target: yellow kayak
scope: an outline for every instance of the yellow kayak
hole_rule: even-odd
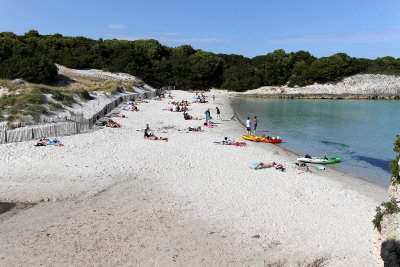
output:
[[[278,137],[272,137],[266,138],[268,137],[257,136],[241,135],[242,138],[249,141],[260,142],[275,143],[279,143],[283,141]]]

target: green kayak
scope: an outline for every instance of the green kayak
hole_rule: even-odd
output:
[[[297,161],[302,162],[310,163],[323,164],[328,164],[339,163],[341,159],[342,158],[335,158],[317,157],[313,157],[309,158],[304,157],[300,158],[297,158]]]

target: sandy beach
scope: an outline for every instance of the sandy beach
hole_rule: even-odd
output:
[[[305,266],[319,259],[329,266],[373,266],[372,252],[374,231],[372,221],[376,206],[387,198],[386,189],[364,180],[332,170],[306,172],[300,171],[294,163],[296,156],[275,145],[247,142],[246,148],[213,144],[226,136],[242,142],[240,135],[245,133],[245,128],[237,121],[229,120],[233,115],[225,93],[213,90],[208,96],[215,94],[217,100],[202,104],[191,104],[189,114],[201,117],[207,108],[211,108],[211,115],[215,117],[215,106],[220,107],[222,120],[213,119],[218,125],[214,128],[203,128],[203,132],[186,132],[187,128],[201,125],[202,121],[184,120],[182,113],[168,111],[170,99],[138,104],[139,112],[122,111],[129,118],[114,118],[124,126],[120,129],[106,128],[79,135],[59,137],[65,147],[34,147],[35,141],[30,141],[0,145],[0,202],[32,203],[36,205],[10,211],[0,215],[0,257],[2,266],[99,266],[123,265],[142,266],[278,266]],[[287,169],[284,173],[274,169],[256,170],[249,169],[250,162],[279,162]],[[169,142],[144,140],[142,132],[147,122],[158,136],[168,137]],[[174,100],[192,100],[193,93],[173,91]]]

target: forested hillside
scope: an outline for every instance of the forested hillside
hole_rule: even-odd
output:
[[[60,34],[48,35],[40,35],[36,30],[32,30],[23,35],[17,35],[11,32],[0,32],[0,78],[10,79],[21,78],[31,82],[51,84],[57,74],[56,63],[72,68],[93,68],[116,72],[124,72],[137,76],[147,83],[156,87],[167,85],[173,85],[180,89],[193,89],[214,87],[238,91],[273,85],[304,85],[335,80],[351,75],[361,73],[400,75],[400,58],[384,57],[373,60],[361,58],[353,58],[343,53],[339,53],[328,57],[317,58],[305,51],[287,53],[283,50],[279,50],[252,58],[236,55],[216,54],[194,49],[188,45],[172,48],[161,45],[157,40],[138,40],[134,41],[116,40],[94,40],[82,37],[64,37]]]

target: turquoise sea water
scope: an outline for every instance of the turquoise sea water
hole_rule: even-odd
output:
[[[342,157],[342,163],[335,164],[334,168],[351,173],[369,180],[381,185],[388,186],[390,182],[390,174],[389,163],[397,156],[393,150],[393,143],[396,138],[396,134],[400,134],[400,101],[344,100],[318,100],[284,99],[246,98],[237,98],[232,101],[232,106],[242,121],[248,116],[252,118],[256,115],[259,121],[258,129],[260,134],[281,136],[284,142],[280,145],[301,155],[308,154],[315,156]]]

